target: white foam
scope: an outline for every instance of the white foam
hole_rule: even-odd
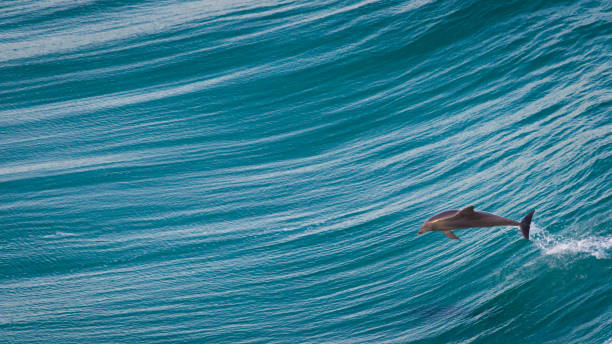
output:
[[[48,239],[54,239],[68,237],[76,236],[78,234],[74,233],[64,232],[60,231],[56,231],[55,234],[44,235],[43,238]]]
[[[535,245],[541,249],[545,254],[550,255],[579,254],[588,254],[598,259],[606,259],[610,257],[609,251],[612,249],[612,236],[589,236],[584,238],[578,239],[565,238],[561,235],[552,234],[544,229],[538,227],[534,224],[532,224],[530,236]]]

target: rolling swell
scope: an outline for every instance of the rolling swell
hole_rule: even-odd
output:
[[[0,314],[0,338],[4,342],[366,342],[469,343],[526,342],[602,343],[612,336],[610,197],[611,103],[609,4],[586,1],[437,2],[419,1],[218,2],[123,2],[13,1],[0,4]],[[441,210],[469,205],[518,220],[535,208],[533,243],[522,239],[517,228],[459,231],[460,243],[435,233],[415,236],[422,221]]]

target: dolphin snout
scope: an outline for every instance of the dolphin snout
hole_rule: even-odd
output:
[[[426,225],[428,224],[425,224],[421,226],[417,234],[418,235],[420,235],[428,232],[432,230]]]

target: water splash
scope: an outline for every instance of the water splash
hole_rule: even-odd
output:
[[[548,255],[578,254],[585,253],[590,255],[598,259],[605,259],[610,258],[609,250],[612,249],[612,236],[590,236],[580,239],[576,239],[566,238],[561,235],[551,233],[544,229],[532,223],[531,238],[535,245]]]

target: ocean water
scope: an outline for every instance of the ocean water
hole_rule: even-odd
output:
[[[611,1],[367,1],[252,1],[175,1],[8,0],[0,2],[0,343],[609,343],[612,339],[612,5]],[[459,241],[449,240],[441,233],[416,234],[423,221],[437,212],[469,206],[518,220],[535,208],[531,241],[524,240],[516,227],[458,230]]]

